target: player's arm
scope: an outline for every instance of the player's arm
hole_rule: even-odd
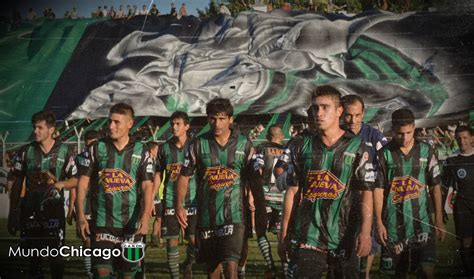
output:
[[[10,173],[9,181],[11,181],[10,204],[7,228],[11,235],[15,235],[16,231],[20,229],[20,205],[22,189],[26,186],[26,162],[25,160],[26,154],[25,150],[21,150],[14,156],[13,163],[13,167]]]
[[[77,190],[77,200],[76,204],[77,212],[77,220],[82,238],[85,239],[90,235],[90,232],[87,220],[85,214],[84,203],[89,187],[90,177],[85,175],[81,175],[79,179]]]
[[[378,152],[377,157],[377,175],[376,180],[375,187],[373,191],[374,211],[375,218],[376,222],[377,236],[380,242],[383,246],[387,246],[387,240],[388,238],[387,231],[383,223],[383,218],[382,213],[383,215],[384,197],[384,187],[386,183],[385,178],[386,176],[384,156],[382,152]]]
[[[72,225],[73,216],[74,214],[75,202],[77,198],[77,187],[69,190],[69,202],[68,207],[67,218],[66,220],[69,225]]]
[[[375,176],[374,161],[373,157],[364,144],[361,152],[357,162],[356,160],[355,179],[356,186],[361,192],[361,228],[357,240],[357,256],[362,257],[366,256],[370,253],[371,245],[371,232],[373,217],[373,191],[375,184]]]
[[[155,168],[154,161],[149,152],[142,155],[143,160],[139,168],[139,172],[138,172],[141,183],[140,185],[142,194],[142,199],[143,209],[142,214],[140,218],[139,227],[135,234],[142,235],[147,235],[148,231],[148,224],[151,217],[152,210],[153,204],[153,197],[154,185],[153,180],[155,172]]]
[[[440,168],[435,153],[431,148],[429,164],[428,167],[428,185],[431,185],[430,190],[433,203],[435,211],[435,229],[436,233],[440,240],[444,240],[446,232],[444,223],[443,222],[442,193],[440,183],[441,185],[440,172]]]
[[[186,195],[188,190],[189,184],[190,179],[195,172],[196,166],[197,144],[197,138],[187,147],[185,159],[179,176],[177,182],[177,195],[174,207],[175,207],[176,216],[181,227],[186,228],[188,224],[187,221],[187,211],[183,206]]]

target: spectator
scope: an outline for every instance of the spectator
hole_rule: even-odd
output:
[[[54,12],[53,12],[52,8],[48,8],[47,17],[49,19],[55,19],[55,17],[56,17]]]
[[[159,11],[156,6],[156,4],[153,4],[151,9],[150,10],[149,14],[152,16],[158,16],[160,15]]]
[[[46,7],[43,12],[43,17],[47,18],[48,16],[48,10]]]
[[[104,6],[102,13],[102,16],[105,17],[107,16],[108,12],[107,6]]]
[[[220,4],[220,8],[219,10],[220,14],[227,15],[231,15],[231,13],[229,9],[222,3]]]
[[[286,12],[291,12],[292,8],[290,3],[286,2],[285,2],[282,7],[282,10]]]
[[[104,14],[101,6],[98,6],[98,8],[93,14],[93,18],[99,18],[104,16]]]
[[[77,19],[78,17],[78,15],[77,10],[74,6],[70,14],[70,18],[73,19]]]
[[[125,17],[125,13],[123,9],[123,5],[120,5],[118,10],[115,14],[115,18],[123,18]]]
[[[171,5],[170,15],[173,16],[175,16],[176,18],[177,14],[175,4],[176,3],[172,2]]]
[[[116,11],[114,10],[114,6],[111,6],[110,10],[108,11],[107,16],[110,17],[115,18],[116,14]]]
[[[267,13],[272,13],[273,11],[273,5],[271,2],[267,4]]]
[[[65,11],[63,18],[68,19],[70,18],[70,14],[69,11]]]
[[[148,13],[148,9],[146,5],[144,5],[143,4],[142,9],[139,14],[140,15],[147,15]]]
[[[140,14],[140,12],[135,4],[134,6],[133,4],[133,16],[136,16]]]
[[[133,16],[134,14],[133,8],[129,5],[127,5],[127,12],[128,10],[127,17],[129,18]]]
[[[182,3],[182,4],[179,10],[179,15],[180,19],[182,17],[186,17],[187,15],[187,11],[185,3]]]
[[[37,17],[37,15],[35,11],[31,8],[30,7],[27,15],[27,19],[30,21],[32,21],[36,19]]]

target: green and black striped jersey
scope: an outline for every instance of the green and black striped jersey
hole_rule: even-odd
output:
[[[188,140],[183,148],[178,148],[176,145],[176,138],[172,138],[160,146],[160,150],[156,162],[156,172],[159,172],[165,175],[164,181],[163,200],[165,208],[174,208],[177,194],[177,180],[180,174],[185,155],[185,150],[191,141]],[[183,206],[188,207],[196,207],[196,183],[194,175],[190,180],[187,194]]]
[[[233,130],[228,142],[225,146],[220,146],[216,141],[212,133],[205,134],[193,140],[188,149],[185,161],[181,170],[181,174],[185,176],[196,175],[197,189],[198,227],[203,228],[215,229],[220,226],[231,224],[242,224],[244,221],[243,214],[243,187],[246,187],[250,169],[249,164],[253,151],[252,143],[247,137]]]
[[[307,134],[296,138],[288,147],[290,160],[289,164],[294,166],[297,180],[294,185],[298,185],[302,194],[302,200],[297,210],[294,222],[297,243],[302,246],[328,250],[349,249],[355,242],[355,238],[361,224],[361,214],[360,191],[370,191],[374,188],[375,176],[372,161],[368,148],[361,138],[347,131],[337,142],[330,147],[326,146],[318,134]]]
[[[406,155],[402,152],[396,142],[392,140],[378,152],[378,157],[379,165],[377,173],[378,177],[376,187],[384,189],[383,222],[387,230],[389,243],[396,244],[413,239],[423,233],[433,234],[430,202],[430,196],[428,186],[432,186],[439,185],[441,180],[440,170],[435,152],[432,147],[426,143],[416,140],[410,152]]]
[[[49,153],[45,154],[38,143],[34,142],[22,147],[15,156],[14,161],[14,166],[12,174],[21,182],[26,177],[26,190],[25,197],[22,204],[26,210],[36,211],[38,210],[46,192],[54,182],[65,180],[77,174],[77,168],[74,159],[74,146],[64,144],[57,140],[54,144]]]
[[[152,181],[154,173],[154,163],[144,143],[135,141],[131,137],[129,143],[119,152],[109,138],[105,138],[99,140],[86,150],[83,157],[78,157],[79,174],[90,177],[89,190],[91,205],[91,218],[95,227],[98,231],[103,230],[122,229],[129,232],[134,231],[137,227],[141,211],[141,183],[145,181]]]

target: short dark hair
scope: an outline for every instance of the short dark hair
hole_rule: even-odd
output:
[[[341,93],[334,87],[330,85],[322,85],[324,86],[320,86],[313,90],[312,94],[311,95],[311,101],[313,102],[316,98],[325,96],[333,98],[337,107],[341,107]]]
[[[362,106],[362,110],[366,109],[365,108],[364,102],[362,98],[358,95],[352,94],[344,96],[341,99],[342,103],[344,107],[344,109],[347,105],[351,105],[357,103],[355,102],[359,102]]]
[[[117,114],[128,115],[133,119],[134,117],[134,112],[133,107],[125,103],[117,103],[110,108],[110,114],[117,113]]]
[[[47,126],[50,128],[52,127],[56,127],[56,118],[53,112],[52,111],[44,110],[42,111],[40,111],[34,114],[31,119],[31,122],[34,126],[37,122],[44,121],[45,121]]]
[[[89,130],[85,132],[84,137],[84,141],[87,142],[93,140],[95,140],[99,138],[99,132],[98,132],[94,130]]]
[[[154,148],[159,146],[159,143],[155,141],[149,141],[147,144],[147,146],[148,150],[152,150]]]
[[[391,121],[392,123],[392,127],[399,127],[408,125],[415,124],[415,118],[414,114],[411,110],[407,109],[398,109],[392,113]]]
[[[170,121],[174,120],[175,119],[182,119],[185,125],[186,124],[190,124],[189,118],[187,113],[182,111],[175,111],[170,117]]]
[[[225,98],[215,98],[207,103],[206,109],[206,113],[208,116],[213,115],[221,114],[222,113],[230,117],[233,116],[233,107],[229,99]]]
[[[459,133],[463,132],[467,132],[472,136],[473,133],[472,128],[471,130],[468,126],[462,125],[460,126],[458,126],[455,131],[455,135],[457,135]]]
[[[278,124],[274,124],[270,126],[267,131],[266,138],[269,141],[271,141],[274,135],[275,134],[272,134],[271,130],[274,128],[280,128],[281,130],[281,126]]]

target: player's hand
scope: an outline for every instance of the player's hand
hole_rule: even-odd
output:
[[[284,236],[280,233],[279,237],[278,238],[278,253],[280,258],[282,262],[284,262],[288,260],[288,256],[290,248],[290,242],[289,237],[285,236]]]
[[[444,241],[446,234],[445,223],[444,225],[443,221],[436,221],[435,223],[435,227],[436,235],[440,241]]]
[[[387,231],[385,227],[382,223],[378,223],[377,226],[377,230],[378,238],[380,242],[383,246],[385,246],[387,245],[386,241],[387,243],[388,236]]]
[[[67,216],[66,218],[67,224],[72,225],[74,217],[74,210],[68,210]]]
[[[360,257],[364,257],[368,256],[371,250],[372,240],[371,235],[366,233],[360,233],[357,238],[356,246],[357,256]]]
[[[43,172],[43,174],[45,178],[48,185],[55,185],[58,181],[55,175],[54,176],[51,172],[47,171],[48,172]],[[63,188],[58,188],[59,190]]]
[[[142,219],[139,224],[139,228],[138,229],[135,233],[135,235],[147,235],[148,233],[148,220],[146,219]]]
[[[449,218],[447,213],[444,209],[442,212],[443,217],[442,215],[442,217],[443,223],[446,224],[449,220]]]
[[[14,209],[10,211],[8,218],[7,228],[9,233],[13,236],[15,236],[17,231],[20,230],[20,209]]]
[[[256,210],[255,206],[255,203],[254,198],[252,194],[251,193],[248,197],[248,206],[250,211],[254,212]]]
[[[152,207],[151,216],[156,216],[156,211],[155,206]]]
[[[184,207],[180,206],[178,208],[177,206],[175,210],[176,212],[176,217],[178,220],[178,222],[182,228],[186,228],[188,226],[187,219],[187,211]]]
[[[79,218],[79,230],[81,235],[83,239],[83,240],[87,240],[89,238],[90,234],[89,224],[87,220],[84,218]]]

